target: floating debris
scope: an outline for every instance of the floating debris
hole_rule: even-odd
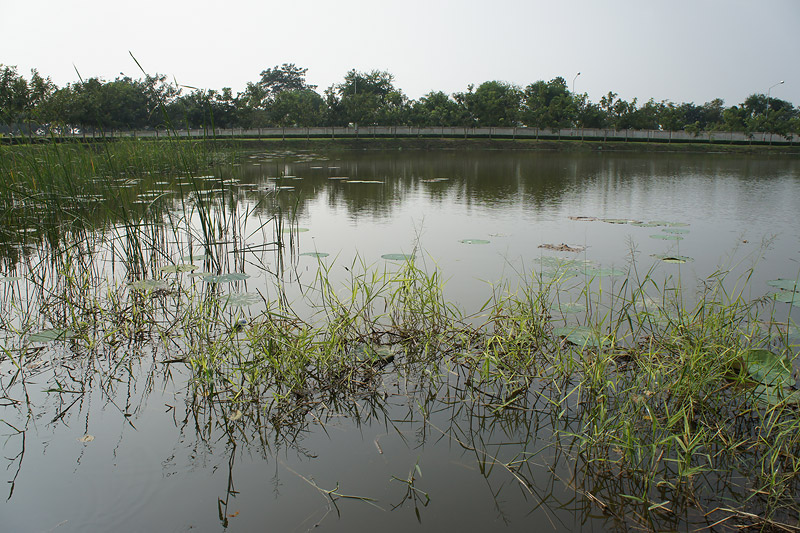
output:
[[[93,435],[87,434],[77,439],[77,441],[83,443],[87,443],[92,442],[95,438]]]
[[[568,252],[576,253],[584,251],[586,248],[586,246],[572,246],[562,243],[557,245],[551,244],[543,244],[538,246],[538,248],[555,251]]]
[[[674,240],[678,241],[683,240],[683,237],[679,235],[663,234],[657,234],[653,235],[650,235],[650,238],[662,240]]]
[[[607,223],[614,224],[621,224],[619,225],[627,224],[631,224],[636,223],[642,221],[638,221],[629,219],[602,219],[602,221]]]
[[[570,216],[568,217],[570,220],[579,221],[597,221],[598,219],[599,218],[588,216]]]
[[[460,242],[460,243],[472,245],[474,244],[478,245],[489,244],[490,242],[489,240],[481,239],[463,239],[458,241]]]

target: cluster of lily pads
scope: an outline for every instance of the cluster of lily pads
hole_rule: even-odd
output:
[[[775,280],[771,280],[766,283],[770,286],[779,289],[779,292],[773,293],[773,297],[776,301],[790,304],[796,307],[800,307],[800,281],[796,279],[779,278]]]

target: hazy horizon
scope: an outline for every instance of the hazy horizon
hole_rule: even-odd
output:
[[[558,4],[538,1],[499,0],[490,6],[473,0],[410,0],[401,4],[343,0],[335,4],[312,0],[301,5],[272,2],[257,4],[234,0],[221,7],[205,0],[186,5],[145,0],[132,6],[93,0],[71,3],[43,0],[37,3],[7,3],[0,29],[5,38],[0,63],[16,66],[25,78],[33,67],[62,87],[83,77],[99,77],[108,81],[122,75],[138,78],[143,75],[128,53],[134,54],[148,74],[161,73],[182,85],[208,89],[232,88],[234,95],[259,78],[260,71],[288,62],[308,69],[307,81],[322,90],[342,81],[348,70],[383,70],[395,75],[395,85],[414,100],[431,91],[462,92],[470,85],[498,79],[521,86],[562,76],[576,93],[585,93],[595,102],[612,90],[624,99],[703,103],[721,97],[727,106],[737,105],[752,93],[764,93],[794,103],[800,86],[800,74],[788,65],[787,56],[800,48],[800,1],[768,0],[757,3],[740,0],[680,0],[665,4],[626,0],[599,1],[581,0]]]

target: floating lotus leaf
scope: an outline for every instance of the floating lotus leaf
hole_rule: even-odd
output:
[[[7,282],[19,281],[20,280],[24,278],[21,276],[0,276],[0,283]]]
[[[291,186],[280,186],[276,187],[277,190],[281,190],[290,191],[295,190],[295,187]]]
[[[653,254],[652,256],[666,263],[682,264],[684,263],[694,261],[690,257],[678,255],[660,254]]]
[[[781,278],[779,279],[767,281],[767,284],[773,287],[779,288],[785,291],[789,291],[800,292],[800,281],[789,279]]]
[[[146,279],[145,280],[141,280],[131,283],[130,286],[135,289],[144,291],[159,290],[165,290],[170,288],[170,284],[166,280]]]
[[[689,227],[690,225],[689,223],[679,222],[669,222],[667,225],[671,227]]]
[[[600,267],[588,266],[583,268],[581,273],[587,276],[594,277],[612,277],[624,275],[627,273],[626,271],[618,268],[612,267]]]
[[[597,347],[607,343],[606,339],[600,340],[591,328],[584,326],[574,326],[570,327],[561,327],[553,329],[553,334],[557,336],[565,338],[570,343],[583,347],[589,346],[593,347]]]
[[[683,228],[679,228],[670,227],[662,229],[662,233],[663,232],[671,234],[688,234],[690,230]]]
[[[743,353],[742,360],[745,368],[750,376],[756,381],[763,385],[771,387],[789,387],[794,386],[795,381],[792,377],[792,367],[788,357],[778,355],[768,350],[762,349],[751,349]]]
[[[197,265],[189,264],[180,264],[176,265],[168,265],[161,267],[161,271],[165,273],[179,273],[192,272],[199,268]]]
[[[260,295],[256,293],[231,293],[224,298],[224,302],[227,306],[236,307],[246,307],[257,303],[261,301]]]
[[[207,255],[186,255],[188,256],[183,256],[181,259],[182,261],[192,263],[206,260],[211,259],[211,257]]]
[[[656,226],[669,226],[671,223],[667,221],[655,220],[656,221],[652,221],[648,222],[649,225]]]
[[[404,261],[410,260],[415,257],[413,254],[409,255],[409,254],[392,253],[390,254],[385,254],[380,257],[387,260]]]
[[[657,227],[663,225],[656,222],[634,222],[630,224],[630,225],[638,227]]]
[[[790,404],[796,405],[800,404],[800,391],[796,391],[788,390],[782,387],[766,386],[762,384],[758,384],[753,390],[753,394],[757,401],[773,406],[783,402]]]
[[[608,218],[610,219],[602,219],[603,222],[614,224],[627,224],[631,222],[635,222],[635,221],[627,219],[614,219]]]
[[[46,329],[32,334],[27,338],[32,342],[38,342],[47,343],[49,342],[66,340],[74,335],[74,332],[68,329],[56,328],[52,328],[50,329]]]
[[[375,180],[349,180],[345,183],[352,184],[381,184],[385,183],[383,181]]]
[[[320,252],[306,252],[299,255],[303,256],[307,256],[311,257],[320,258],[328,257],[329,255],[328,253]]]
[[[333,176],[335,177],[330,177],[327,179],[332,180],[349,180],[349,177],[343,176]]]
[[[595,221],[599,220],[595,217],[587,216],[570,216],[568,217],[570,220],[579,221]]]
[[[650,238],[662,240],[674,240],[678,241],[683,240],[683,237],[679,235],[663,234],[657,234],[653,235],[650,235]]]
[[[479,239],[463,239],[458,242],[465,244],[471,244],[469,245],[476,244],[489,244],[490,242],[489,240]]]
[[[554,310],[565,314],[578,313],[585,311],[585,307],[582,303],[578,302],[565,302],[561,303],[555,303],[553,307]]]
[[[796,307],[800,307],[800,292],[784,291],[774,294],[775,300],[784,303],[789,303]]]
[[[249,278],[250,275],[242,273],[231,273],[220,275],[215,275],[208,273],[203,273],[198,275],[204,280],[209,283],[215,284],[226,283],[231,283],[237,281],[242,281]]]

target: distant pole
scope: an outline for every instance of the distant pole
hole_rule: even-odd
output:
[[[581,73],[582,72],[578,72],[573,79],[572,86],[572,93],[574,94],[575,81],[577,78]]]
[[[779,85],[784,84],[784,80],[781,81],[769,87],[767,97],[765,116],[765,127],[769,128],[768,123],[768,115],[770,100],[771,89]],[[770,144],[771,146],[772,134],[770,130]]]
[[[771,89],[779,85],[784,84],[784,80],[781,80],[781,81],[769,87],[767,97],[765,116],[765,118],[768,118],[768,115],[770,100]]]

